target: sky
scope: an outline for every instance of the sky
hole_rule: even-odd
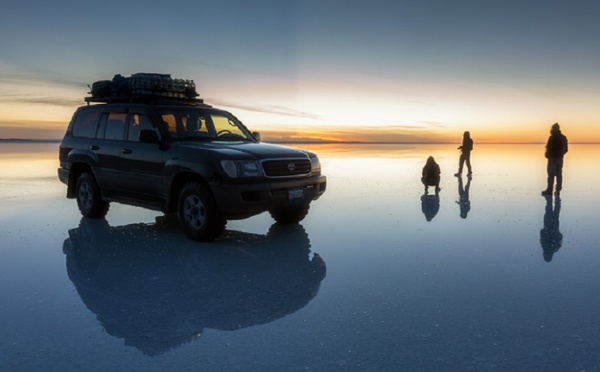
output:
[[[265,139],[282,140],[388,141],[411,142],[461,142],[463,132],[468,129],[476,142],[545,142],[552,123],[558,122],[571,142],[600,142],[600,21],[600,2],[571,0],[530,1],[358,0],[256,0],[160,1],[154,0],[74,1],[7,0],[0,15],[0,138],[60,139],[75,109],[82,104],[93,81],[111,79],[115,74],[130,75],[137,72],[166,73],[175,78],[194,79],[201,97],[209,104],[230,111]]]

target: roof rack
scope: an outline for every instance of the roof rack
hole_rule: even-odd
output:
[[[110,96],[98,98],[94,97],[85,97],[84,100],[88,105],[91,103],[141,103],[164,104],[172,103],[192,105],[203,105],[208,106],[203,99],[197,98],[164,97],[150,94],[145,95],[135,94],[130,94],[126,96]]]
[[[199,95],[196,91],[196,86],[193,80],[183,79],[173,79],[169,74],[137,73],[125,78],[119,74],[115,75],[112,80],[101,80],[94,82],[90,88],[91,97],[85,97],[84,99],[88,104],[92,102],[107,103],[130,103],[134,102],[153,103],[162,102],[190,104],[204,104],[203,99],[197,98]]]

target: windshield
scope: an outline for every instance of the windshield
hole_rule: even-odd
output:
[[[198,107],[163,107],[158,109],[162,118],[164,127],[167,129],[170,137],[175,140],[211,140],[234,141],[256,141],[248,131],[237,119],[230,114],[224,111]]]

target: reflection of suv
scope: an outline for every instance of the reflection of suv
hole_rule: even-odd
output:
[[[67,198],[76,198],[81,213],[87,217],[100,218],[105,216],[112,201],[178,214],[184,231],[189,238],[204,241],[214,240],[223,232],[227,219],[242,219],[268,210],[276,221],[283,223],[296,223],[306,217],[310,202],[322,195],[326,187],[326,177],[322,175],[319,161],[316,155],[310,152],[282,146],[260,143],[258,133],[252,133],[230,113],[206,105],[186,88],[185,94],[178,94],[171,84],[159,87],[159,82],[170,81],[170,75],[136,74],[129,78],[116,79],[103,85],[104,92],[92,88],[92,97],[85,98],[89,105],[81,107],[75,112],[60,146],[60,166],[58,173],[60,180],[68,186]],[[102,103],[90,105],[90,101]]]

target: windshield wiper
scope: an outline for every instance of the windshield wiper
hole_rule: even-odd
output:
[[[215,140],[215,138],[214,137],[206,136],[187,136],[185,137],[181,137],[174,139],[177,141],[208,141]]]
[[[252,141],[254,140],[235,134],[224,134],[212,139],[216,140],[229,141]]]

